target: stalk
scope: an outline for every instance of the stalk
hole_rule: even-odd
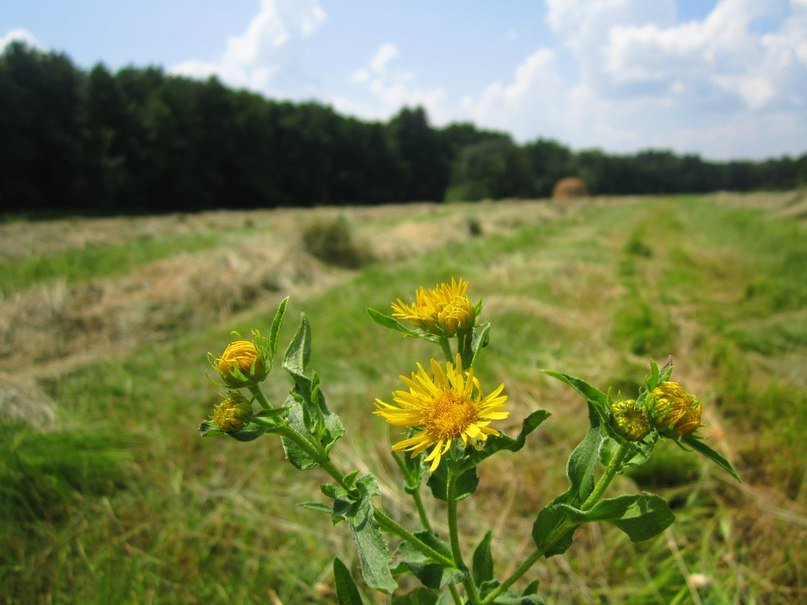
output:
[[[447,491],[448,520],[450,543],[455,566],[466,573],[463,583],[466,589],[469,600],[472,604],[480,604],[479,594],[474,580],[468,571],[463,559],[459,541],[457,520],[456,477],[455,469],[449,465]]]
[[[545,547],[537,549],[498,587],[493,591],[482,601],[481,605],[489,605],[530,569],[535,563],[557,539],[571,528],[567,523],[563,523],[551,533]],[[628,444],[622,444],[609,463],[605,471],[598,481],[593,491],[580,507],[584,511],[589,510],[598,502],[616,474],[621,468],[629,449]]]

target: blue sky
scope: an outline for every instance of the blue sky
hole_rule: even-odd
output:
[[[221,1],[7,0],[0,16],[0,46],[18,38],[38,47],[63,51],[84,68],[101,61],[110,67],[158,65],[171,72],[201,78],[214,74],[229,85],[253,89],[271,98],[314,100],[333,105],[338,111],[367,119],[387,119],[405,105],[423,104],[436,126],[460,120],[510,132],[520,142],[542,137],[554,138],[576,149],[598,147],[611,152],[630,152],[653,147],[696,153],[715,159],[767,157],[807,152],[807,0],[593,0],[495,1],[245,0]]]

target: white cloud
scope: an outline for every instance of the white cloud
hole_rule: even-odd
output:
[[[700,20],[676,22],[676,0],[547,0],[547,23],[561,43],[553,50],[541,48],[526,57],[508,82],[493,82],[476,95],[463,98],[462,108],[481,125],[508,129],[521,140],[550,135],[576,147],[598,146],[615,151],[633,151],[641,147],[672,147],[680,151],[698,151],[710,157],[769,154],[776,150],[803,153],[807,129],[807,0],[750,0],[719,0],[710,13]],[[768,33],[758,34],[757,23],[761,18]]]
[[[24,28],[15,28],[5,33],[0,39],[0,53],[9,45],[14,42],[21,42],[30,47],[35,49],[44,50],[44,48],[35,37],[34,35]]]
[[[384,43],[379,49],[370,62],[369,66],[372,71],[381,74],[384,72],[389,62],[399,56],[399,52],[396,46],[389,43]]]
[[[365,100],[360,101],[342,96],[335,96],[329,100],[338,111],[369,119],[387,119],[404,106],[423,106],[432,120],[438,124],[444,123],[455,116],[450,113],[446,103],[446,93],[442,87],[419,86],[414,72],[400,67],[397,60],[400,56],[399,48],[390,43],[383,43],[365,67],[360,68],[351,75],[351,82],[361,86]]]
[[[327,20],[318,0],[261,0],[261,9],[251,21],[243,34],[229,38],[225,50],[218,61],[190,60],[174,66],[170,69],[171,73],[200,78],[214,75],[230,85],[249,88],[261,92],[269,92],[270,85],[288,66],[286,51],[291,42],[311,36]]]

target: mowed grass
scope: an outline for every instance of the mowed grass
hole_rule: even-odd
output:
[[[485,213],[473,208],[482,234],[397,263],[368,265],[326,289],[311,288],[291,303],[281,340],[289,341],[301,310],[310,318],[313,331],[312,365],[321,376],[330,407],[342,417],[349,431],[333,453],[337,465],[378,474],[384,507],[404,523],[417,524],[388,453],[389,431],[371,412],[374,397],[389,397],[401,374],[439,354],[425,343],[402,339],[370,323],[365,306],[387,309],[390,300],[409,297],[416,287],[461,275],[471,281],[471,296],[485,300],[485,316],[493,322],[492,341],[477,367],[486,390],[505,382],[512,415],[505,428],[514,432],[525,414],[542,406],[553,413],[522,452],[490,459],[480,469],[482,483],[475,497],[460,504],[460,523],[466,545],[472,547],[490,527],[495,531],[496,574],[504,577],[529,551],[529,533],[536,511],[565,487],[564,460],[587,429],[584,401],[540,372],[542,368],[559,369],[627,395],[634,394],[651,357],[661,362],[673,354],[676,378],[705,400],[704,436],[735,463],[745,481],[739,486],[717,468],[664,443],[646,467],[616,481],[611,491],[645,489],[666,496],[678,520],[664,535],[636,546],[610,527],[591,526],[578,531],[576,544],[565,556],[539,562],[526,579],[541,579],[541,592],[554,603],[795,603],[807,599],[807,498],[804,433],[807,428],[807,342],[806,241],[803,225],[766,209],[746,209],[728,200],[679,197],[591,202],[550,221],[487,234]],[[278,442],[268,437],[251,443],[199,438],[194,429],[221,395],[207,377],[206,353],[223,349],[232,330],[267,329],[272,312],[244,312],[210,327],[41,378],[37,384],[56,407],[57,423],[44,434],[8,421],[0,434],[0,504],[3,514],[0,550],[2,603],[335,603],[329,560],[335,553],[355,565],[356,557],[345,528],[298,504],[319,499],[320,472],[299,473],[285,462]],[[280,367],[268,379],[267,391],[279,402],[290,386]],[[429,505],[439,532],[445,529],[444,508]],[[462,205],[440,208],[440,212],[470,212]],[[525,216],[541,203],[524,203]]]

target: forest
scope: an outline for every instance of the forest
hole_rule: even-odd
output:
[[[484,130],[466,122],[435,128],[422,107],[405,108],[386,122],[370,122],[340,115],[327,105],[271,100],[249,91],[229,89],[215,78],[201,81],[170,75],[155,67],[127,67],[113,73],[101,63],[85,71],[60,52],[44,52],[13,42],[0,56],[0,212],[13,215],[94,214],[104,215],[301,206],[548,197],[560,177],[579,176],[593,195],[659,194],[791,189],[807,184],[807,154],[756,161],[741,160],[718,162],[664,150],[648,150],[629,155],[610,154],[597,149],[573,150],[559,142],[542,138],[519,145],[506,133]]]

